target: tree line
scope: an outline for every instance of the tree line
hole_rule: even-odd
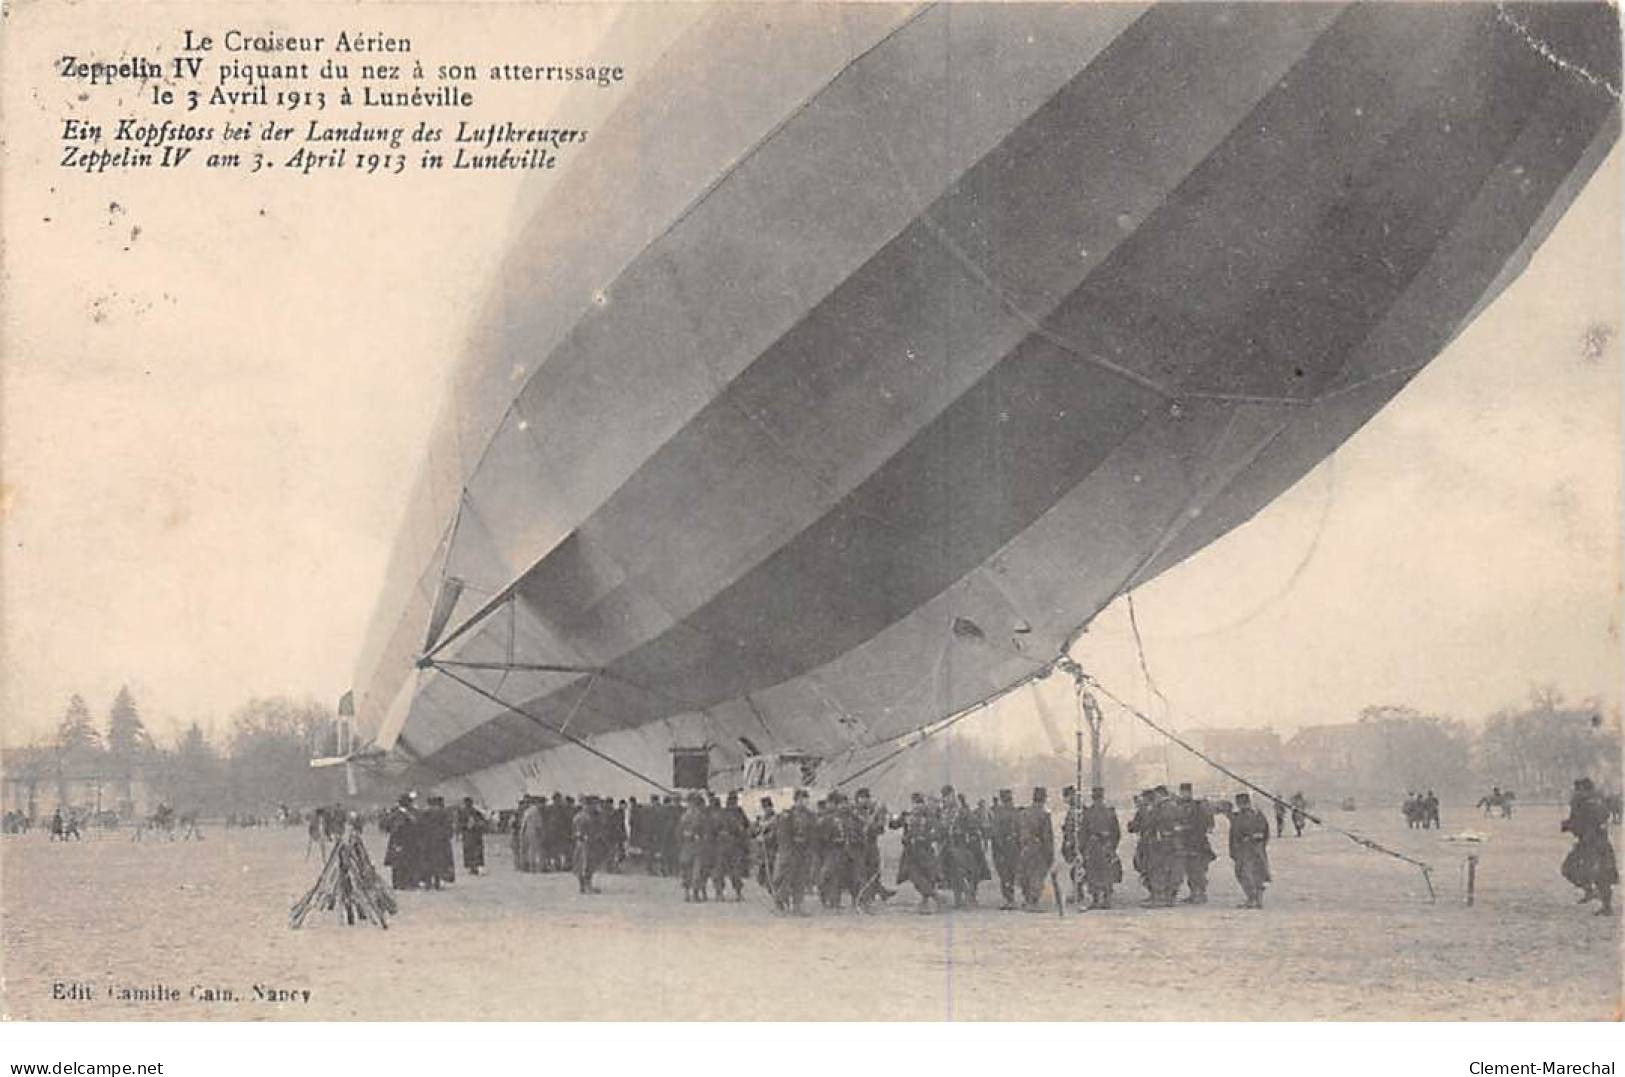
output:
[[[1619,718],[1593,699],[1571,704],[1552,686],[1540,686],[1521,705],[1503,708],[1475,725],[1400,705],[1369,705],[1351,723],[1304,728],[1285,740],[1279,761],[1248,777],[1281,783],[1283,792],[1304,788],[1320,798],[1349,795],[1386,797],[1430,788],[1447,797],[1477,797],[1493,786],[1516,791],[1525,800],[1563,798],[1575,777],[1589,776],[1610,789],[1619,783],[1621,742]],[[311,757],[339,755],[341,730],[334,710],[314,701],[276,697],[251,699],[231,714],[223,738],[210,738],[195,720],[180,731],[171,744],[159,744],[148,731],[132,691],[123,687],[99,724],[81,695],[72,695],[51,741],[8,755],[8,776],[30,770],[38,780],[66,777],[140,778],[156,796],[177,807],[213,815],[269,812],[280,804],[299,807],[345,799],[344,767],[311,768]],[[1009,786],[1024,800],[1033,785],[1047,785],[1053,798],[1075,781],[1076,761],[1070,749],[1031,753],[1019,758],[994,753],[971,738],[950,733],[926,741],[856,780],[890,794],[953,784],[974,798]],[[1146,780],[1132,764],[1108,749],[1103,761],[1104,780],[1115,798]],[[393,795],[391,784],[366,774],[363,795],[372,799]],[[1229,784],[1215,773],[1214,784]]]
[[[343,768],[315,769],[308,764],[313,756],[338,754],[340,726],[332,709],[313,701],[276,697],[251,699],[231,714],[224,737],[217,742],[195,720],[180,730],[171,744],[160,744],[148,730],[132,691],[126,685],[116,694],[103,723],[98,723],[81,694],[71,696],[52,739],[8,754],[8,776],[39,781],[103,779],[116,782],[131,781],[144,784],[152,796],[174,806],[210,815],[267,813],[282,804],[297,806],[332,802],[345,796]]]

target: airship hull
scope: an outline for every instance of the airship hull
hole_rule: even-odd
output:
[[[1603,5],[1189,5],[802,9],[772,31],[798,57],[783,101],[753,101],[725,144],[681,156],[680,178],[648,193],[561,182],[544,215],[616,247],[587,273],[522,229],[476,333],[398,560],[362,670],[362,725],[439,780],[467,781],[494,802],[533,788],[640,792],[669,778],[671,748],[714,744],[721,767],[743,755],[741,738],[855,760],[878,744],[1040,675],[1099,609],[1243,522],[1319,462],[1399,391],[1518,270],[1616,138],[1618,59],[1612,16]],[[667,159],[663,138],[690,138],[649,101],[728,109],[727,90],[684,57],[747,44],[767,9],[723,9],[695,22],[578,162]]]

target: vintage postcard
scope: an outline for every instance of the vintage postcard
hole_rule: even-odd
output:
[[[1618,10],[1606,3],[78,3],[26,0],[5,11],[0,407],[1,1014],[10,1021],[479,1020],[1618,1020],[1622,1006],[1616,847],[1621,806],[1621,57]]]

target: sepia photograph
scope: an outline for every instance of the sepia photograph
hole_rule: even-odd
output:
[[[0,228],[0,1017],[9,1022],[1619,1022],[1623,978],[1616,859],[1622,785],[1620,11],[1598,2],[542,3],[26,1],[5,10]],[[1553,1055],[1560,1073],[1613,1073],[1613,1061]]]

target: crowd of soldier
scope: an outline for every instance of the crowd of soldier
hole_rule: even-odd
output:
[[[790,808],[781,812],[764,796],[756,820],[748,818],[736,794],[618,800],[596,796],[524,797],[517,809],[490,820],[467,798],[453,810],[438,796],[421,806],[408,793],[379,822],[389,838],[384,860],[396,889],[437,889],[455,880],[454,841],[461,839],[465,869],[476,875],[484,868],[484,836],[492,826],[510,831],[518,871],[572,871],[582,893],[597,893],[593,875],[602,869],[618,870],[631,850],[640,851],[651,874],[678,877],[687,902],[744,898],[744,881],[753,876],[783,914],[804,915],[805,895],[812,890],[825,908],[869,910],[896,894],[883,883],[880,840],[889,829],[902,832],[896,884],[913,886],[923,913],[938,911],[947,895],[955,908],[978,905],[978,886],[996,878],[1003,908],[1043,912],[1046,882],[1058,902],[1064,893],[1056,868],[1055,830],[1044,787],[1033,788],[1030,804],[1018,807],[1009,788],[972,806],[964,795],[945,785],[935,799],[913,792],[908,809],[894,816],[864,788],[850,798],[836,790],[814,805],[807,790],[796,790]],[[1228,853],[1247,908],[1261,908],[1269,874],[1270,824],[1244,791],[1228,801],[1199,799],[1185,782],[1174,795],[1161,785],[1135,795],[1133,815],[1125,828],[1099,786],[1084,800],[1070,786],[1062,793],[1068,809],[1061,823],[1060,859],[1068,868],[1072,902],[1088,909],[1108,909],[1125,874],[1117,851],[1125,832],[1136,837],[1131,864],[1146,892],[1145,908],[1206,903],[1216,817],[1228,819]],[[1561,828],[1577,839],[1561,873],[1607,914],[1618,872],[1606,827],[1618,818],[1618,802],[1580,778]],[[1277,837],[1289,815],[1299,836],[1309,813],[1300,792],[1288,800],[1275,799]],[[1406,815],[1419,826],[1438,826],[1436,796],[1407,796]]]
[[[1402,813],[1409,829],[1436,829],[1441,826],[1439,797],[1430,789],[1424,793],[1408,792],[1402,803]]]
[[[454,840],[461,838],[466,869],[472,874],[479,874],[484,864],[483,839],[488,827],[486,816],[466,797],[458,809],[447,808],[443,797],[430,797],[425,805],[418,805],[416,795],[409,793],[401,796],[397,804],[380,818],[379,826],[387,835],[384,863],[390,870],[393,889],[439,889],[455,881]]]

